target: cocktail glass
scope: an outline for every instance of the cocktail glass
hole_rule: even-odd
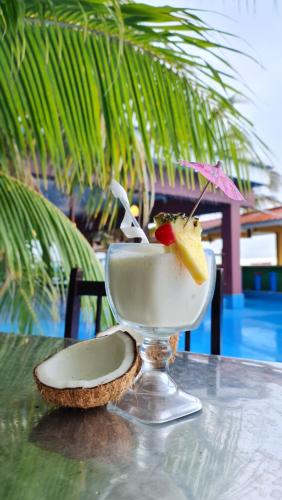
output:
[[[143,366],[132,387],[122,398],[117,405],[123,411],[142,422],[149,423],[162,423],[177,419],[201,410],[201,401],[195,396],[181,390],[169,374],[169,360],[172,353],[169,337],[182,331],[192,330],[198,327],[212,298],[215,282],[215,259],[212,250],[205,250],[209,275],[207,281],[200,285],[196,284],[192,277],[175,254],[167,251],[163,245],[140,243],[118,243],[110,245],[107,255],[106,268],[106,290],[110,306],[117,321],[124,327],[141,334],[143,340],[140,351]]]

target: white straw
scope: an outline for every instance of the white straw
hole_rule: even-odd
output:
[[[130,208],[130,206],[127,194],[124,188],[117,181],[113,179],[110,184],[110,188],[115,198],[118,198],[125,210],[125,215],[121,223],[120,227],[122,231],[127,238],[141,238],[142,243],[149,243],[148,239],[146,235],[140,226],[138,222],[132,214]]]

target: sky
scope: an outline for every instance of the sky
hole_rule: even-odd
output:
[[[217,28],[237,35],[241,39],[222,39],[235,48],[246,52],[258,60],[259,64],[253,62],[248,58],[235,54],[225,52],[225,55],[239,73],[241,79],[249,88],[249,94],[253,102],[242,104],[240,108],[249,119],[254,123],[258,134],[271,150],[272,154],[270,163],[282,174],[282,54],[282,0],[156,0],[145,0],[152,5],[166,5],[203,9],[210,12],[200,13],[210,25]]]
[[[248,88],[252,102],[242,104],[240,110],[255,124],[256,132],[272,151],[270,164],[274,166],[277,171],[282,175],[282,0],[150,0],[142,0],[152,5],[167,5],[203,9],[210,12],[200,13],[207,23],[219,29],[235,34],[239,39],[228,39],[228,43],[235,48],[247,53],[259,61],[259,64],[237,54],[227,53],[228,59],[240,74],[240,78]],[[276,264],[275,235],[260,235],[250,239],[241,239],[241,264],[254,264],[259,262]],[[221,240],[213,243],[213,248],[216,253],[221,253]],[[282,189],[281,191],[281,204],[282,202]]]

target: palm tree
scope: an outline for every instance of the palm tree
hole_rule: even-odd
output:
[[[256,137],[252,125],[236,108],[236,99],[242,95],[236,88],[235,74],[223,53],[231,49],[214,40],[219,33],[201,20],[199,12],[190,8],[154,7],[129,1],[105,0],[0,0],[0,188],[1,214],[0,218],[1,266],[0,312],[18,319],[21,323],[21,331],[31,330],[39,306],[50,307],[57,303],[61,285],[73,265],[84,268],[87,278],[102,279],[102,271],[89,244],[70,221],[40,194],[40,182],[47,186],[51,174],[57,187],[66,195],[98,186],[92,208],[92,216],[101,215],[100,224],[113,223],[118,209],[106,190],[113,176],[127,188],[131,197],[137,189],[142,195],[145,219],[152,208],[155,177],[166,178],[172,186],[177,175],[188,188],[194,183],[193,173],[176,168],[176,162],[180,157],[211,161],[224,157],[226,168],[235,165],[238,177],[250,158],[257,158],[258,145],[264,147]],[[59,268],[54,269],[54,251],[60,260]],[[106,310],[104,326],[111,320]],[[218,66],[210,63],[211,53]],[[54,283],[54,273],[61,278]]]

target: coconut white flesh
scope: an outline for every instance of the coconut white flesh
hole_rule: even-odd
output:
[[[62,350],[46,360],[37,367],[35,371],[36,375],[40,382],[50,387],[59,389],[68,388],[92,388],[112,381],[118,378],[127,372],[133,364],[136,354],[136,344],[133,338],[129,335],[120,331],[111,335],[97,338],[79,343]]]

